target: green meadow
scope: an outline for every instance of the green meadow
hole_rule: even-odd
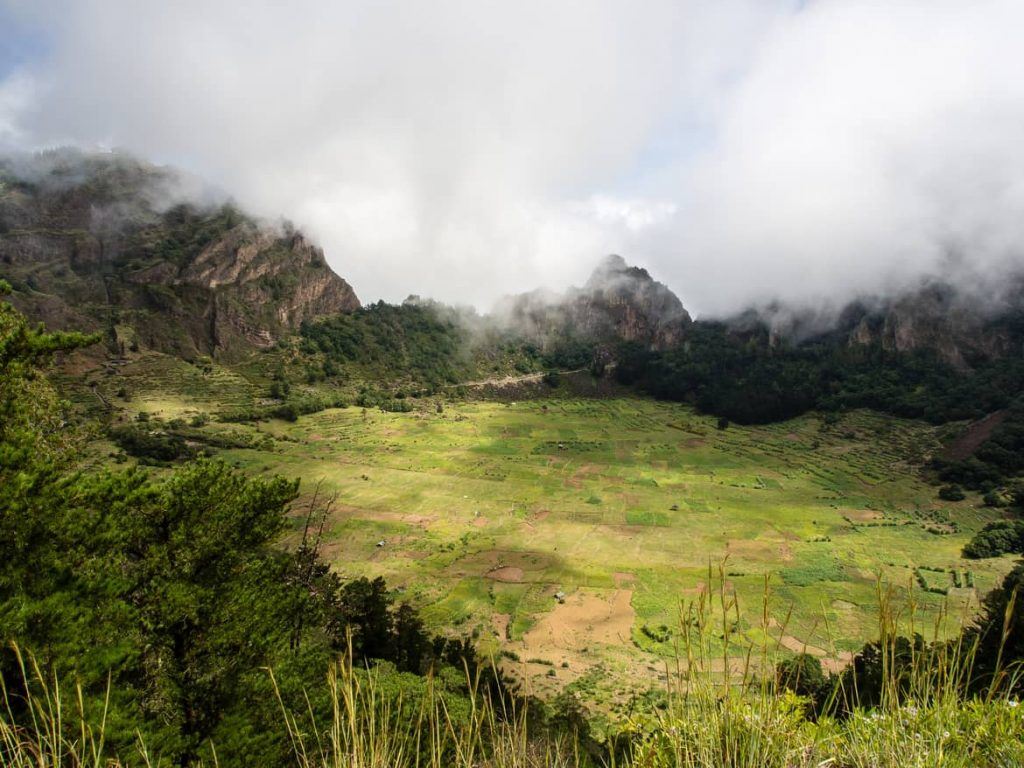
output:
[[[717,421],[685,406],[632,397],[581,399],[557,395],[517,402],[416,400],[409,414],[348,407],[303,416],[296,423],[208,424],[202,428],[254,447],[222,449],[218,455],[247,471],[299,477],[306,497],[321,482],[321,492],[335,497],[321,549],[343,577],[382,576],[436,628],[470,634],[540,692],[570,685],[615,697],[657,680],[675,655],[681,603],[723,593],[738,602],[730,629],[756,642],[767,633],[789,650],[811,652],[835,669],[877,632],[879,590],[892,589],[905,606],[905,631],[952,633],[1010,567],[1011,558],[965,561],[959,552],[972,533],[998,514],[975,499],[946,503],[920,477],[920,465],[940,444],[935,427],[859,411],[828,420],[814,414],[777,425],[717,429]],[[118,407],[169,419],[212,410],[236,386],[217,369],[189,396],[169,373],[166,388],[147,370],[147,386]],[[297,532],[305,518],[301,501],[294,510]],[[762,613],[767,584],[767,620]]]

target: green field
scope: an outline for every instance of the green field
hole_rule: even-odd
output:
[[[960,503],[942,502],[919,476],[920,462],[939,445],[934,427],[863,412],[848,414],[830,425],[817,415],[769,426],[716,428],[716,421],[687,407],[638,398],[586,399],[554,397],[512,403],[420,400],[412,413],[389,413],[352,407],[305,415],[297,423],[210,424],[204,429],[229,434],[259,448],[223,450],[220,455],[245,470],[300,477],[307,495],[318,481],[337,497],[324,544],[325,557],[346,577],[381,575],[435,627],[472,635],[540,691],[572,684],[612,697],[652,681],[675,654],[680,603],[696,599],[703,590],[737,596],[740,607],[735,629],[754,642],[763,637],[762,600],[768,584],[770,617],[767,632],[790,651],[809,650],[834,669],[877,632],[878,589],[890,586],[915,607],[915,629],[930,637],[944,612],[943,632],[954,630],[1010,567],[1011,559],[964,561],[958,554],[970,535],[996,514],[972,498]],[[162,379],[149,372],[123,408],[169,418],[212,409],[234,383],[216,370],[192,397],[182,393],[176,370]]]

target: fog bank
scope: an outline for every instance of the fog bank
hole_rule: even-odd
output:
[[[398,300],[410,293],[485,308],[503,294],[582,284],[600,258],[614,251],[663,281],[699,316],[728,315],[755,301],[839,305],[864,293],[890,293],[929,275],[972,275],[991,284],[1021,265],[1024,236],[1024,85],[1017,45],[1024,28],[1024,4],[1007,0],[874,2],[863,0],[652,0],[640,6],[616,0],[544,2],[302,2],[290,4],[185,1],[161,6],[117,0],[6,0],[0,41],[33,40],[13,58],[0,57],[0,150],[65,145],[120,147],[209,179],[258,215],[290,218],[322,244],[333,267],[366,299]]]

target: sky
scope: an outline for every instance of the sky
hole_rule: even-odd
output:
[[[365,300],[400,300],[411,293],[483,308],[505,293],[582,283],[602,256],[616,252],[668,284],[695,315],[716,316],[775,299],[802,305],[844,301],[863,293],[894,292],[935,274],[992,285],[1024,262],[1024,3],[1019,0],[515,0],[304,0],[273,2],[93,0],[0,0],[0,152],[62,146],[124,150],[201,175],[259,215],[293,220],[323,246],[329,262]]]

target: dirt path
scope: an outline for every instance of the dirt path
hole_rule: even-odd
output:
[[[112,409],[112,405],[99,389],[98,385],[95,383],[91,383],[90,388],[93,393],[108,410]]]

